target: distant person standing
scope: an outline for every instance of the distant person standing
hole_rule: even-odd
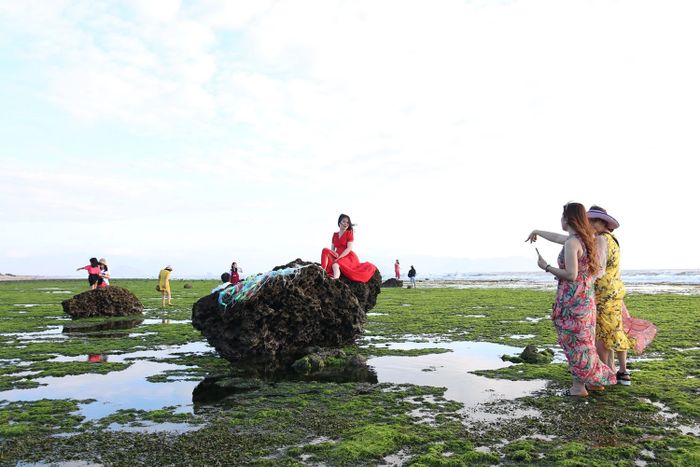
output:
[[[91,289],[95,289],[103,283],[103,279],[100,275],[101,271],[97,258],[93,257],[89,259],[90,264],[76,269],[77,271],[85,269],[88,273],[88,281]]]
[[[412,287],[415,288],[416,286],[416,278],[415,280],[416,275],[416,271],[413,265],[412,264],[408,273],[408,277],[410,281]]]
[[[400,264],[398,259],[397,259],[394,265],[395,273],[395,277],[398,281],[400,278]]]
[[[168,305],[172,305],[171,300],[170,275],[173,269],[172,266],[169,265],[159,272],[159,288],[161,292],[162,296],[162,306],[165,306],[166,297],[167,297]]]
[[[235,285],[236,284],[240,282],[240,277],[239,273],[243,272],[241,268],[238,267],[236,262],[231,263],[230,279],[230,283]]]

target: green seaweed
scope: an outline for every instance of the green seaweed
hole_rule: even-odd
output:
[[[325,465],[376,465],[393,456],[410,465],[632,465],[638,460],[661,465],[700,465],[700,439],[681,433],[681,425],[697,427],[700,422],[700,350],[700,297],[669,294],[630,294],[625,301],[634,316],[654,321],[660,333],[646,352],[654,360],[631,360],[633,383],[630,387],[615,386],[582,400],[561,395],[571,380],[566,364],[511,365],[500,369],[474,372],[485,377],[517,380],[543,379],[549,383],[542,392],[514,400],[501,400],[481,407],[495,418],[473,418],[456,402],[444,399],[444,388],[392,384],[292,382],[254,378],[213,354],[173,354],[147,359],[180,366],[147,378],[154,385],[215,375],[233,377],[233,391],[215,403],[193,402],[192,414],[172,406],[150,411],[127,409],[90,421],[79,414],[80,406],[91,401],[59,400],[0,402],[0,464],[78,462],[126,465],[136,464]],[[42,378],[124,371],[132,362],[53,361],[57,355],[79,359],[93,353],[112,355],[205,341],[190,324],[166,322],[190,319],[192,304],[214,286],[217,281],[188,281],[194,288],[184,289],[184,281],[172,281],[174,307],[162,307],[153,280],[114,280],[137,295],[146,307],[143,317],[161,320],[159,324],[139,325],[126,331],[127,335],[111,337],[77,333],[57,340],[45,334],[22,340],[16,333],[43,332],[62,325],[81,326],[105,321],[98,319],[72,321],[63,314],[60,301],[86,290],[86,281],[1,282],[0,294],[0,391],[36,386]],[[554,292],[522,289],[419,289],[383,289],[366,324],[367,335],[358,344],[344,349],[345,354],[414,356],[449,351],[443,348],[400,350],[385,347],[384,342],[468,340],[545,348],[556,346],[556,334],[548,318]],[[192,430],[181,433],[167,431],[170,423],[190,425]],[[120,431],[120,427],[162,427],[162,431]],[[532,335],[523,340],[511,336]],[[334,366],[331,358],[323,365]]]

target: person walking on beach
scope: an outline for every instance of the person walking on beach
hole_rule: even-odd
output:
[[[236,262],[235,261],[231,263],[230,278],[230,283],[235,285],[236,284],[240,282],[240,277],[239,273],[243,272],[241,268],[238,267]]]
[[[102,288],[106,288],[110,285],[109,281],[111,277],[106,259],[101,257],[98,262],[100,270],[100,276],[102,279],[102,283],[98,287]]]
[[[99,266],[99,261],[94,257],[89,259],[90,264],[76,269],[76,271],[85,270],[88,272],[88,281],[91,289],[93,290],[103,283],[103,278],[100,276],[101,270]]]
[[[396,261],[394,265],[395,274],[395,278],[398,280],[400,280],[400,264],[398,259],[396,259]]]
[[[416,278],[415,280],[416,275],[416,271],[413,265],[412,264],[408,273],[408,277],[410,281],[412,287],[415,288],[416,286]]]
[[[332,279],[339,279],[341,272],[348,279],[355,282],[368,282],[374,274],[376,270],[376,265],[368,262],[360,263],[359,259],[353,250],[354,235],[353,226],[349,216],[345,214],[341,214],[338,219],[338,223],[339,231],[333,234],[332,239],[332,249],[324,248],[321,255],[321,266]]]
[[[552,318],[558,337],[558,341],[566,356],[572,376],[572,386],[568,393],[573,396],[588,396],[587,389],[599,388],[603,386],[616,384],[616,376],[614,371],[600,359],[596,350],[595,335],[596,311],[593,281],[600,272],[597,251],[597,243],[594,229],[589,223],[586,211],[582,204],[572,202],[564,206],[560,225],[568,234],[563,242],[564,246],[559,255],[557,267],[553,267],[538,253],[538,266],[546,272],[554,275],[558,281],[557,293],[552,309]],[[557,244],[562,239],[559,235],[537,230],[533,230],[525,241],[536,242],[538,235]]]
[[[172,306],[171,299],[170,276],[173,269],[172,266],[169,265],[160,271],[159,276],[159,288],[161,292],[162,296],[162,305],[164,308],[167,297],[167,305]]]

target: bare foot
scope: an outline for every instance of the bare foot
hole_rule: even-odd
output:
[[[590,394],[584,389],[574,389],[573,387],[568,390],[568,394],[566,395],[577,397],[586,397]]]

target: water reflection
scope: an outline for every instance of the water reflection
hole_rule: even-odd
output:
[[[100,337],[105,338],[116,338],[125,336],[129,333],[123,332],[104,332],[107,331],[116,331],[130,329],[135,327],[143,323],[144,319],[133,319],[129,320],[112,320],[95,323],[73,323],[64,325],[62,332],[70,336]]]
[[[89,419],[101,418],[121,409],[153,410],[175,405],[177,412],[190,413],[199,406],[234,399],[237,394],[256,390],[280,381],[351,382],[374,384],[379,382],[427,385],[447,388],[445,398],[465,403],[465,410],[485,402],[516,398],[544,388],[545,381],[507,381],[482,377],[468,372],[473,370],[502,368],[511,364],[500,360],[501,354],[518,354],[521,348],[495,344],[471,342],[427,342],[390,343],[389,348],[400,349],[440,347],[449,349],[453,352],[412,357],[400,356],[375,357],[369,360],[367,365],[339,368],[325,368],[307,375],[302,375],[270,366],[236,366],[222,376],[196,381],[182,379],[169,379],[164,382],[150,382],[147,378],[173,371],[182,372],[187,366],[154,360],[185,354],[211,353],[212,349],[204,341],[154,350],[109,355],[97,353],[77,357],[59,356],[50,361],[86,361],[97,364],[104,362],[130,362],[129,368],[104,374],[86,374],[36,378],[41,387],[0,391],[0,400],[25,401],[45,399],[94,399],[95,402],[81,405],[79,413]]]
[[[372,358],[368,362],[376,371],[379,382],[404,383],[442,387],[446,387],[445,398],[463,403],[467,408],[495,400],[512,399],[529,395],[546,387],[545,380],[515,381],[488,378],[470,373],[471,371],[503,368],[512,365],[510,362],[503,362],[500,357],[504,354],[519,354],[522,348],[483,342],[404,342],[391,344],[387,347],[394,349],[448,348],[451,352],[410,357],[390,356]]]
[[[151,383],[146,378],[171,370],[184,370],[185,366],[168,363],[154,362],[146,359],[164,358],[181,353],[196,354],[212,351],[206,343],[197,342],[178,346],[172,346],[159,350],[146,350],[117,355],[102,356],[112,362],[133,362],[127,369],[101,374],[87,374],[37,378],[37,382],[44,385],[35,388],[0,391],[0,400],[15,401],[33,401],[43,399],[94,399],[95,403],[81,404],[79,414],[90,420],[101,418],[123,409],[157,410],[167,406],[187,407],[191,404],[192,392],[197,383],[193,381],[170,381],[166,383]],[[86,356],[76,357],[61,356],[50,361],[85,361]]]
[[[363,383],[376,384],[378,380],[376,372],[367,365],[322,368],[309,374],[299,374],[288,366],[269,362],[265,364],[240,364],[233,368],[231,374],[205,378],[193,391],[192,400],[195,405],[195,413],[198,404],[209,404],[218,402],[238,394],[260,389],[265,385],[283,381],[302,382],[343,383]]]
[[[103,354],[89,354],[87,358],[87,361],[91,363],[98,363],[105,362],[108,360],[108,356]]]

